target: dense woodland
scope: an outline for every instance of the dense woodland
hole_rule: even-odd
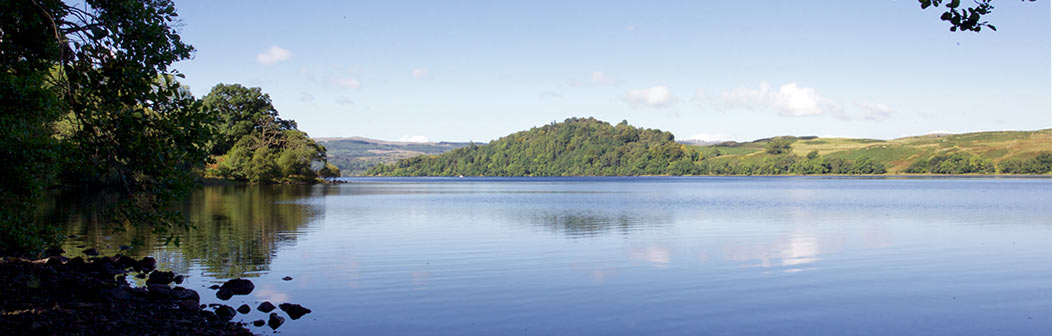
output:
[[[0,1],[0,119],[0,152],[5,162],[0,171],[0,255],[32,254],[61,239],[55,227],[35,220],[36,209],[46,195],[57,190],[74,189],[114,194],[107,214],[113,222],[147,224],[160,231],[174,224],[188,224],[173,208],[204,175],[258,183],[314,181],[316,177],[338,176],[338,170],[325,162],[325,150],[297,128],[295,122],[281,119],[261,89],[219,84],[204,100],[195,98],[178,80],[183,76],[170,67],[173,63],[190,58],[195,48],[181,40],[174,25],[179,21],[174,4],[168,0],[108,0],[71,4],[60,0]]]

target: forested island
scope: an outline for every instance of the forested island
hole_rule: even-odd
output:
[[[381,176],[628,176],[653,175],[809,175],[822,174],[845,175],[906,174],[1047,174],[1052,168],[1052,130],[1025,132],[989,132],[954,135],[933,135],[889,140],[781,136],[744,143],[728,142],[702,146],[677,143],[671,133],[653,129],[636,128],[625,121],[615,125],[592,118],[571,118],[506,136],[484,145],[473,144],[438,155],[422,155],[372,167],[366,175]]]

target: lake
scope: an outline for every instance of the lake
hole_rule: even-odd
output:
[[[122,243],[135,245],[129,255],[157,257],[161,266],[190,276],[183,286],[200,291],[203,303],[220,302],[230,305],[293,302],[314,310],[303,318],[285,323],[278,331],[285,334],[440,334],[447,335],[560,334],[632,335],[767,334],[920,334],[927,335],[1052,334],[1052,179],[993,178],[657,177],[625,178],[349,178],[347,184],[307,186],[214,186],[198,188],[184,204],[184,212],[195,224],[193,231],[174,230],[180,246],[164,245],[166,236],[131,227],[117,232],[72,200],[58,201],[52,217],[65,222],[68,252],[94,246],[112,255]],[[206,287],[234,277],[251,278],[257,288],[249,295],[221,301]],[[236,318],[247,322],[266,317],[256,310]],[[267,334],[270,328],[249,328]]]

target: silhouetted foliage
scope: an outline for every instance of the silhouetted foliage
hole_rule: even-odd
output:
[[[6,109],[0,119],[4,131],[0,142],[6,163],[1,172],[0,253],[30,252],[53,240],[54,236],[47,228],[36,228],[31,222],[33,204],[45,189],[60,183],[72,187],[115,190],[126,196],[113,209],[114,218],[122,221],[164,224],[177,220],[169,206],[187,192],[207,158],[206,142],[210,139],[211,116],[200,109],[197,100],[175,80],[179,75],[169,68],[172,63],[189,58],[193,48],[182,41],[171,24],[177,17],[173,3],[166,0],[139,1],[123,0],[101,1],[95,0],[72,4],[58,0],[0,1],[0,102]]]
[[[969,31],[980,32],[984,26],[996,32],[996,27],[988,23],[988,21],[981,21],[983,16],[991,13],[994,8],[991,4],[992,0],[974,0],[975,6],[961,8],[961,0],[918,0],[922,9],[926,9],[933,6],[938,7],[944,3],[947,9],[940,17],[941,20],[949,22],[951,31]],[[1021,0],[1024,2],[1036,2],[1036,0]]]

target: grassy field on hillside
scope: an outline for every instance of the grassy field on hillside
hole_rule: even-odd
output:
[[[908,137],[890,140],[838,138],[795,138],[792,144],[792,154],[803,157],[813,150],[823,157],[857,160],[865,157],[885,163],[890,174],[900,173],[916,161],[930,159],[934,156],[961,153],[977,156],[997,164],[1007,159],[1030,159],[1044,152],[1052,152],[1052,128],[1038,131],[1003,131],[956,134],[938,134]],[[763,139],[745,143],[729,143],[705,146],[690,146],[695,150],[716,162],[749,163],[760,163],[773,155],[765,153],[764,148],[771,139]]]

